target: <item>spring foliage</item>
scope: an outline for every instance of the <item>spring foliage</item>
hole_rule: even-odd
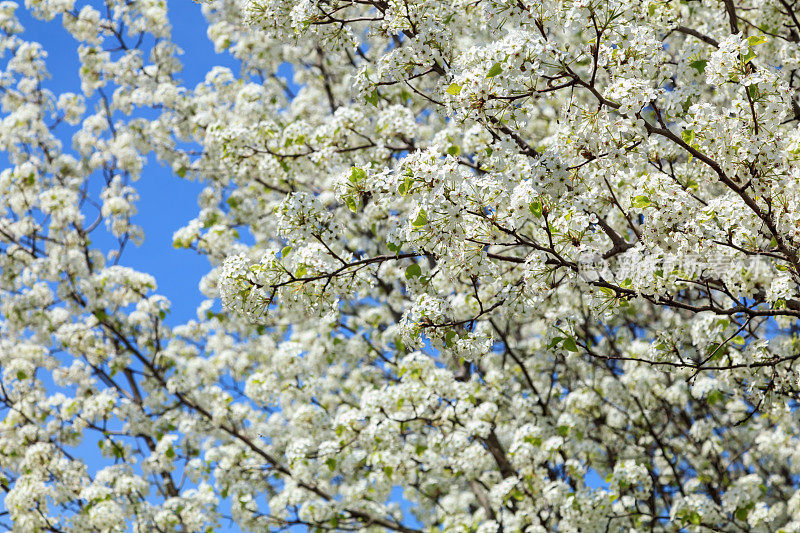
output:
[[[217,66],[194,88],[181,81],[180,49],[171,41],[168,8],[164,0],[114,0],[88,5],[72,0],[26,0],[30,14],[70,32],[80,59],[81,95],[47,90],[47,51],[24,35],[12,2],[1,2],[0,146],[8,162],[0,174],[0,451],[1,524],[15,531],[213,531],[233,525],[244,532],[287,529],[423,532],[800,531],[800,421],[797,410],[800,348],[800,105],[800,4],[785,0],[203,0],[208,38],[242,64],[238,73]],[[204,183],[197,216],[174,234],[174,246],[208,257],[209,273],[199,282],[206,299],[192,322],[165,325],[170,306],[151,276],[126,266],[125,248],[145,238],[136,223],[137,183],[152,155],[182,178]],[[108,250],[91,242],[109,233],[119,245]],[[294,68],[292,84],[277,72],[286,62]]]

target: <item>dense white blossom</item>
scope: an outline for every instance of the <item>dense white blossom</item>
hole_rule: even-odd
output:
[[[0,1],[0,191],[0,527],[15,531],[214,531],[233,523],[241,530],[475,531],[800,531],[800,422],[797,418],[800,298],[800,75],[800,5],[785,0],[364,0],[212,0],[195,5],[209,23],[204,32],[218,53],[229,54],[241,68],[213,67],[195,87],[182,82],[181,49],[172,42],[168,3],[161,0],[106,1],[30,0],[24,6]],[[197,282],[205,298],[194,319],[176,326],[154,277],[131,267],[124,250],[143,241],[136,182],[156,160],[181,178],[203,182],[196,216],[173,230],[173,247],[208,257],[210,271]],[[73,41],[80,90],[62,91],[47,49],[32,40],[16,16],[21,8]]]

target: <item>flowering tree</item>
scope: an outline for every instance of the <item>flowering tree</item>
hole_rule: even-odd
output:
[[[215,67],[196,88],[184,87],[163,1],[139,0],[80,6],[74,0],[27,0],[32,15],[64,26],[77,41],[83,95],[44,89],[46,50],[25,40],[12,2],[0,2],[2,121],[0,144],[8,163],[0,175],[0,486],[4,494],[0,523],[16,531],[214,531],[233,523],[243,532],[287,529],[400,531],[800,531],[800,421],[797,417],[800,297],[800,105],[800,5],[794,0],[220,0],[202,4],[211,40],[242,63],[239,73]],[[184,179],[201,180],[200,214],[174,235],[174,245],[205,255],[211,264],[197,320],[173,328],[164,323],[171,306],[150,275],[125,266],[124,247],[144,237],[132,220],[138,199],[135,183],[151,153]],[[114,250],[91,244],[104,231],[119,243]],[[294,84],[276,74],[283,63],[294,65]]]

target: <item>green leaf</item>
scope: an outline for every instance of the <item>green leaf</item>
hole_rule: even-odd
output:
[[[300,265],[297,269],[295,273],[295,277],[298,278],[303,278],[307,273],[307,266],[305,265]]]
[[[536,200],[530,204],[529,208],[532,214],[537,218],[541,218],[543,213],[542,209],[542,205],[540,201]]]
[[[212,212],[205,221],[203,225],[204,228],[209,228],[216,224],[219,220],[219,216],[216,212]]]
[[[412,183],[413,185],[413,178],[409,175],[405,175],[402,183],[398,187],[398,192],[401,196],[405,196],[410,190]]]
[[[564,340],[564,338],[562,337],[554,337],[551,342],[548,346],[548,348],[552,348],[556,346]]]
[[[445,334],[444,339],[446,347],[452,347],[454,339],[455,339],[456,335],[457,335],[455,331],[450,330]]]
[[[502,65],[498,62],[493,65],[487,73],[485,77],[486,79],[494,77],[498,75],[503,72]]]
[[[558,426],[557,431],[558,435],[562,437],[566,437],[569,433],[570,431],[570,427],[568,426]]]
[[[358,183],[366,178],[366,173],[362,168],[352,167],[350,176],[348,178],[351,183]]]
[[[162,320],[164,320],[166,317],[166,311],[162,310],[160,310],[158,314],[159,318]]]
[[[412,227],[416,229],[416,228],[420,228],[427,224],[427,214],[425,210],[421,209],[418,214],[416,218],[412,223]]]
[[[681,132],[681,137],[684,142],[689,145],[693,145],[692,144],[695,138],[695,134],[694,130],[690,129],[688,129]]]
[[[752,51],[752,49],[748,49],[748,51],[742,58],[742,59],[746,65],[748,63],[753,60],[756,56],[755,52]]]
[[[701,516],[696,511],[692,511],[688,516],[688,520],[691,524],[696,525],[700,525],[702,521]]]
[[[562,347],[568,351],[573,352],[577,352],[579,351],[576,343],[576,340],[570,337],[565,339],[562,345]]]
[[[328,467],[330,471],[334,470],[336,466],[336,459],[332,457],[330,457],[325,460],[325,463]]]
[[[293,248],[292,247],[287,245],[281,251],[281,258],[285,258],[291,252]]]
[[[615,291],[609,287],[598,287],[599,290],[604,294],[609,297],[615,297],[616,295]]]
[[[718,343],[711,343],[707,348],[706,357],[710,357],[713,362],[720,359],[727,353],[727,349],[725,346]]]
[[[182,166],[177,169],[176,173],[179,177],[183,178],[186,176],[187,170],[185,166]]]
[[[171,459],[175,457],[176,454],[173,448],[174,447],[170,447],[166,450],[165,455],[166,457]]]
[[[365,97],[366,102],[370,103],[372,105],[377,107],[378,102],[379,98],[378,91],[377,89],[374,89],[369,95]]]
[[[633,198],[632,207],[640,209],[648,207],[651,205],[651,200],[646,196],[640,195]]]
[[[707,60],[701,59],[697,59],[699,60],[692,61],[690,62],[690,66],[695,69],[697,70],[698,74],[703,74],[707,64]]]
[[[28,377],[26,373],[22,371],[17,371],[16,376],[17,379],[21,381],[25,380]]]
[[[749,46],[755,46],[768,42],[768,39],[763,35],[753,35],[755,36],[751,36],[747,39]]]
[[[739,520],[744,522],[746,521],[750,511],[755,505],[751,503],[746,506],[737,508],[735,512],[735,517]]]
[[[417,277],[421,275],[421,266],[417,263],[413,263],[407,267],[405,271],[405,275],[406,279],[410,279],[414,277]]]
[[[345,202],[350,211],[354,213],[358,212],[357,211],[357,205],[355,200],[353,196],[349,196],[345,197]]]
[[[453,83],[447,88],[446,92],[449,94],[454,96],[459,94],[462,88],[462,86],[455,83]]]
[[[524,437],[524,442],[526,442],[536,447],[537,447],[541,446],[542,442],[541,438],[528,435],[528,436]]]
[[[460,149],[459,147],[455,145],[451,145],[447,150],[448,154],[455,157],[459,155],[460,153]]]
[[[715,390],[709,393],[707,397],[707,401],[709,405],[713,405],[723,400],[725,394],[718,390]]]

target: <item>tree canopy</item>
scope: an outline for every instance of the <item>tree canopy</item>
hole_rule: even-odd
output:
[[[800,307],[800,2],[792,0],[202,0],[210,40],[242,65],[238,71],[216,66],[193,88],[181,80],[181,51],[173,42],[164,0],[27,0],[24,10],[71,33],[80,59],[81,95],[47,89],[47,49],[26,39],[13,2],[0,1],[0,147],[6,160],[0,176],[0,524],[19,532],[287,530],[427,532],[800,531],[799,329]],[[136,184],[152,155],[181,178],[203,183],[197,216],[174,234],[173,245],[209,258],[196,320],[169,326],[170,300],[159,294],[155,278],[126,264],[124,250],[146,237],[133,220],[139,200]],[[118,246],[93,244],[104,231]]]

